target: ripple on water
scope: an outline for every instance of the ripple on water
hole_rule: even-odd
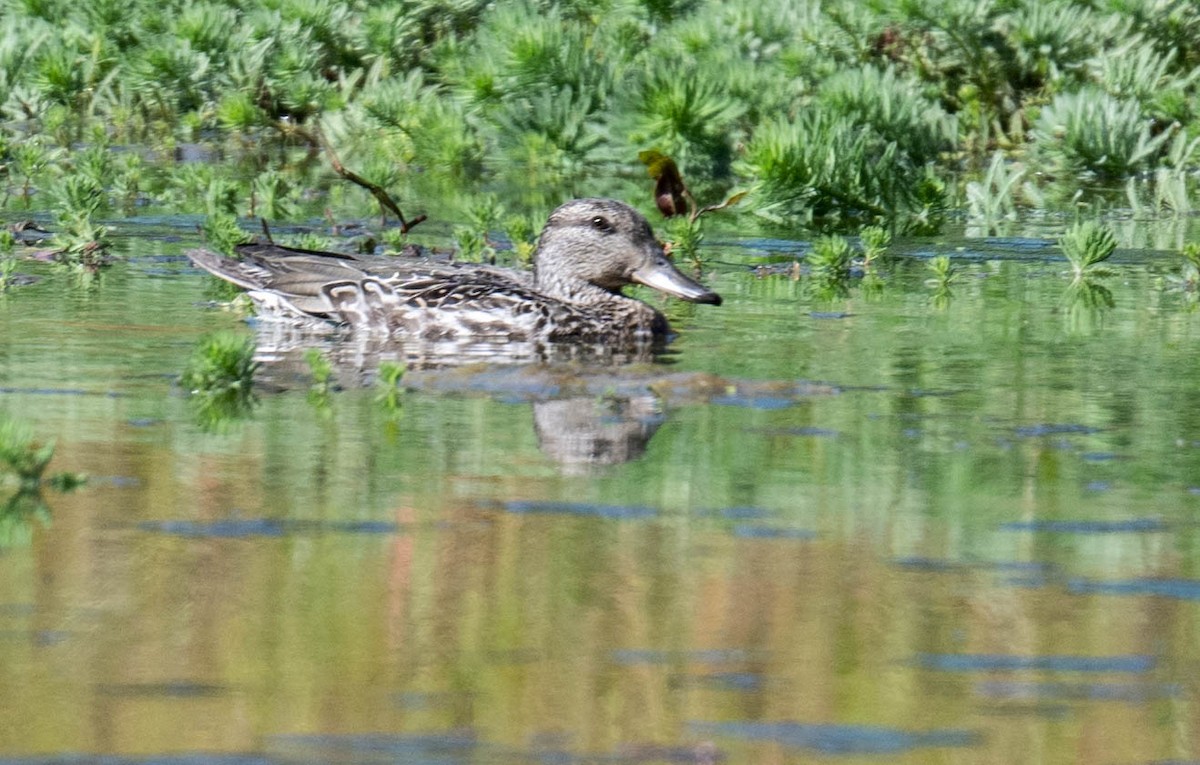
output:
[[[1011,681],[982,681],[975,686],[976,693],[987,698],[1005,700],[1034,700],[1113,701],[1137,704],[1167,698],[1175,698],[1182,694],[1182,685],[1174,683],[1058,682]]]
[[[1051,520],[1017,521],[1001,524],[1000,529],[1006,531],[1016,531],[1050,533],[1083,534],[1157,533],[1171,531],[1171,526],[1160,519],[1152,518],[1137,518],[1114,521],[1090,520]]]
[[[255,537],[280,537],[288,535],[322,533],[371,534],[394,534],[402,530],[398,523],[379,521],[309,521],[262,518],[230,518],[209,521],[172,520],[156,521],[144,521],[138,524],[138,529],[147,532],[186,537],[236,538]]]
[[[637,519],[657,517],[657,509],[646,506],[624,505],[606,505],[602,504],[543,501],[510,501],[503,504],[504,509],[511,513],[530,514],[558,514],[597,517],[615,519]]]
[[[1186,600],[1200,600],[1200,580],[1182,579],[1147,579],[1107,580],[1095,580],[1079,578],[1069,580],[1067,584],[1068,591],[1075,594],[1102,594],[1113,595],[1154,596]]]
[[[963,729],[947,729],[927,731],[914,731],[874,726],[801,723],[797,722],[764,722],[734,721],[730,722],[694,722],[689,726],[699,734],[778,743],[786,747],[806,749],[825,754],[890,754],[925,748],[962,747],[974,746],[980,742],[980,736],[975,732]]]
[[[974,654],[941,654],[929,653],[917,655],[913,662],[919,666],[940,671],[961,672],[979,672],[1025,670],[1104,673],[1120,672],[1127,673],[1143,673],[1151,671],[1156,665],[1156,657],[1138,654],[1107,656],[1052,655]]]

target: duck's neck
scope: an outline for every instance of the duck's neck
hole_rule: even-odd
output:
[[[535,283],[538,290],[547,296],[565,303],[587,305],[598,305],[631,300],[618,292],[609,290],[580,279],[568,279],[546,278],[540,273],[535,270]]]

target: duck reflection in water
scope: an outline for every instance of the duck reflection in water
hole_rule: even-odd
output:
[[[540,450],[563,467],[564,472],[574,474],[591,472],[596,468],[624,463],[642,457],[649,441],[665,419],[659,399],[650,395],[632,397],[585,397],[537,402],[533,404],[534,427]]]

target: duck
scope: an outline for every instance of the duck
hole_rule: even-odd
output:
[[[671,337],[669,323],[658,309],[623,292],[628,285],[640,284],[685,301],[720,306],[722,297],[677,269],[658,242],[647,219],[633,207],[614,199],[586,198],[567,201],[552,212],[539,235],[530,273],[490,265],[358,256],[285,247],[271,243],[238,245],[235,259],[202,249],[187,252],[195,266],[247,290],[260,316],[346,325],[356,334],[410,341],[511,341],[523,343],[577,343],[615,345],[660,342]]]

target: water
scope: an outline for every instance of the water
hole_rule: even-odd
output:
[[[626,368],[410,370],[398,418],[368,388],[337,391],[326,410],[311,403],[301,373],[267,369],[253,417],[216,433],[202,429],[176,379],[198,338],[216,328],[250,332],[236,314],[211,308],[203,280],[179,255],[188,243],[147,236],[122,242],[130,257],[89,287],[39,264],[21,264],[43,280],[0,297],[0,409],[59,441],[51,469],[87,472],[87,487],[9,506],[0,528],[0,763],[343,763],[1080,762],[1141,763],[1200,759],[1194,708],[1200,655],[1200,415],[1194,405],[1200,384],[1200,319],[1184,294],[1164,289],[1155,253],[1123,253],[1108,309],[1071,301],[1051,247],[1023,240],[908,243],[881,291],[825,301],[782,269],[755,270],[795,244],[731,241],[716,247],[707,281],[727,298],[724,307],[668,306],[681,335],[667,358]],[[948,302],[932,303],[924,257],[950,252],[961,267]]]

